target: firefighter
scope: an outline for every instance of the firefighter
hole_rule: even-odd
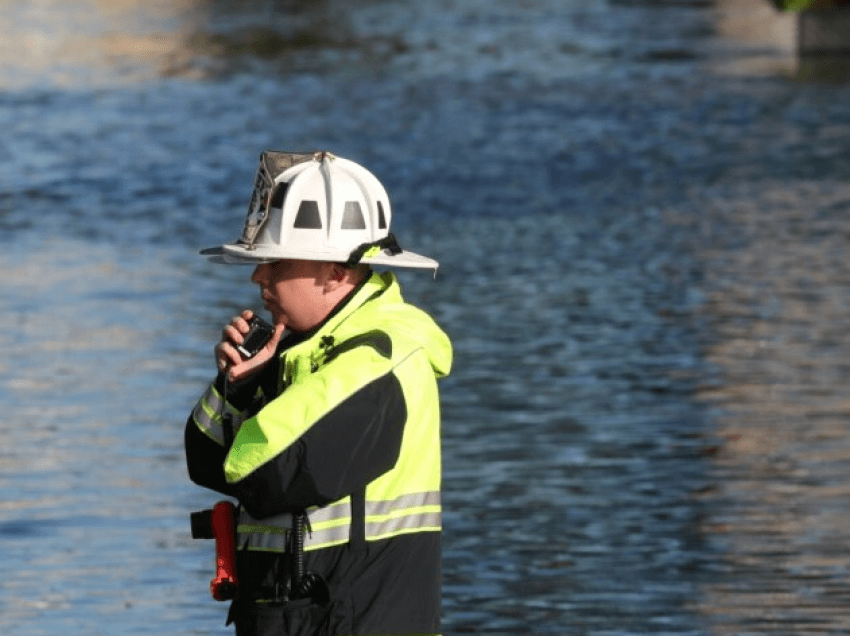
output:
[[[390,232],[391,210],[387,193],[377,179],[360,165],[326,152],[298,153],[262,152],[247,219],[240,240],[201,252],[217,263],[255,265],[252,277],[275,324],[270,340],[250,359],[238,351],[255,315],[248,309],[229,321],[214,352],[219,372],[197,404],[185,427],[185,443],[189,476],[196,483],[237,500],[236,538],[238,591],[228,616],[238,635],[345,634],[436,634],[440,631],[441,561],[441,491],[440,411],[437,379],[449,374],[453,351],[448,337],[427,314],[404,301],[396,275],[374,272],[372,265],[436,270],[436,261],[402,249]]]

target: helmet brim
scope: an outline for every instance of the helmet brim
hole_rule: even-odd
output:
[[[420,269],[430,269],[435,270],[439,268],[439,263],[435,260],[428,257],[411,252],[405,250],[399,253],[394,254],[387,250],[383,250],[371,258],[365,258],[361,259],[360,263],[371,265]]]
[[[200,255],[206,256],[209,261],[216,264],[239,265],[254,265],[274,262],[281,258],[272,258],[256,257],[249,255],[244,255],[237,253],[232,253],[224,249],[227,246],[216,246],[218,247],[207,248],[199,252]]]
[[[234,265],[254,265],[274,262],[278,260],[287,259],[307,260],[333,262],[347,262],[349,255],[330,251],[326,253],[318,253],[314,250],[305,250],[303,253],[289,250],[283,251],[276,246],[258,246],[252,249],[245,245],[236,243],[223,245],[202,250],[200,254],[207,257],[212,263]],[[370,257],[364,257],[360,262],[364,264],[381,266],[436,270],[440,266],[436,260],[406,250],[398,253],[392,253],[388,250],[383,250]]]

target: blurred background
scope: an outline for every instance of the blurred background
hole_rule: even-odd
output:
[[[389,189],[400,243],[441,261],[439,274],[402,274],[407,298],[432,313],[451,335],[457,351],[454,373],[444,381],[444,634],[838,634],[850,627],[850,388],[850,313],[850,99],[846,55],[800,55],[800,15],[780,12],[765,0],[313,0],[0,0],[0,346],[0,632],[16,635],[225,634],[225,606],[212,601],[213,545],[190,539],[188,514],[218,500],[187,480],[181,429],[213,373],[212,350],[222,325],[238,309],[260,305],[247,268],[212,266],[195,253],[238,236],[246,211],[260,151],[328,149],[368,166]]]

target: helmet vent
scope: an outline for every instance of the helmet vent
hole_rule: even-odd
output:
[[[364,219],[359,202],[355,201],[349,201],[345,204],[341,228],[344,230],[361,230],[366,229],[365,219]]]
[[[269,199],[268,206],[270,208],[282,208],[287,191],[290,183],[284,182],[276,185],[272,191]]]
[[[378,216],[378,229],[387,229],[387,224],[383,204],[379,201],[377,202]]]
[[[321,218],[317,201],[304,200],[301,203],[292,227],[302,229],[322,229]]]

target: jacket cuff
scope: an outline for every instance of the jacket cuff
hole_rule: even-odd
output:
[[[239,381],[226,381],[226,374],[220,371],[214,382],[215,389],[223,396],[225,395],[225,382],[226,384],[226,401],[237,410],[243,410],[250,406],[260,385],[260,377],[261,373],[258,371],[250,376]]]

